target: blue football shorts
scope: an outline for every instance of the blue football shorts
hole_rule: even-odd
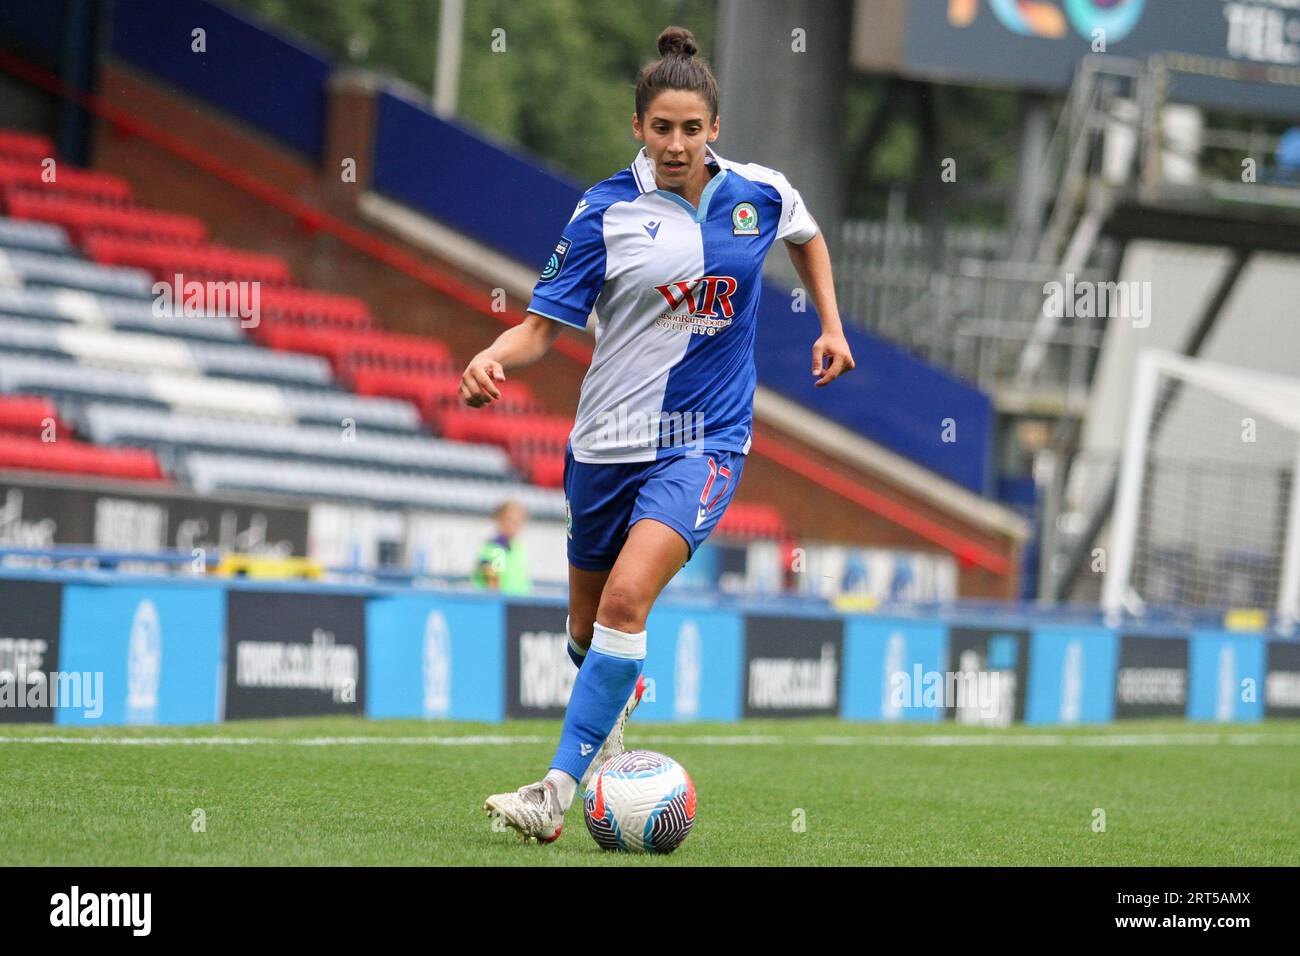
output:
[[[688,544],[688,560],[713,530],[730,503],[740,479],[746,456],[736,451],[708,451],[695,455],[683,453],[646,462],[593,464],[575,461],[571,447],[566,448],[564,476],[568,560],[580,570],[603,571],[613,566],[631,526],[643,518],[653,518],[676,530]]]

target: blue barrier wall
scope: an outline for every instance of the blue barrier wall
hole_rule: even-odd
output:
[[[498,722],[514,717],[562,717],[576,671],[565,653],[564,604],[551,598],[509,600],[487,595],[413,591],[401,588],[2,569],[0,591],[0,683],[21,669],[26,685],[56,687],[61,676],[97,681],[93,698],[16,705],[11,687],[0,687],[0,721],[96,725],[205,723],[240,717],[347,715]],[[1224,723],[1257,721],[1266,716],[1300,716],[1300,641],[1214,630],[1128,629],[1046,622],[1041,614],[1001,612],[909,617],[836,613],[821,603],[790,599],[734,604],[697,598],[663,599],[651,614],[641,721],[734,721],[749,717],[825,715],[876,722],[1072,725],[1160,715]],[[991,698],[951,699],[964,679],[990,680]]]
[[[374,149],[374,188],[540,271],[583,191],[577,182],[539,167],[535,161],[474,134],[457,124],[435,116],[427,109],[386,92],[378,96]]]
[[[844,331],[857,366],[853,373],[836,381],[831,388],[815,388],[811,374],[812,344],[821,332],[815,312],[794,313],[790,292],[765,281],[756,333],[755,358],[761,384],[979,494],[989,492],[992,480],[995,415],[990,398],[980,390],[939,369],[917,359],[873,333],[846,322]]]
[[[130,0],[114,4],[110,43],[112,53],[245,121],[314,159],[320,156],[322,148],[329,60],[298,39],[291,39],[223,7],[200,0]],[[193,30],[204,29],[206,51],[193,52]]]

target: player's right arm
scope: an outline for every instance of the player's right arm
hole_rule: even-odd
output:
[[[479,407],[501,398],[497,383],[504,382],[506,370],[531,364],[543,356],[557,337],[563,325],[585,330],[588,317],[604,284],[606,268],[606,251],[603,232],[603,209],[589,201],[590,191],[578,204],[536,284],[524,322],[501,334],[494,343],[474,358],[463,374],[459,391],[463,400],[472,407]]]
[[[496,383],[505,382],[505,371],[534,363],[548,351],[561,329],[559,322],[530,311],[522,322],[504,332],[489,346],[472,359],[463,374],[459,389],[460,396],[470,407],[480,407],[502,398]]]

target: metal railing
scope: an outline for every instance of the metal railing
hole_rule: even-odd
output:
[[[886,338],[918,356],[950,370],[993,394],[1005,388],[1014,375],[1017,359],[1033,328],[1032,317],[1042,309],[1049,283],[1057,280],[1056,267],[1005,259],[1008,236],[1000,231],[974,228],[948,229],[937,267],[922,227],[898,223],[851,221],[844,224],[836,270],[837,294],[842,312],[852,321]],[[1048,339],[1049,355],[1031,386],[1075,402],[1087,392],[1088,379],[1101,338],[1100,319],[1074,316],[1064,318]],[[1113,247],[1102,245],[1096,263],[1075,276],[1077,281],[1102,282],[1108,279]]]

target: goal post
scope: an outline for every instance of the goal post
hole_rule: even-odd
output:
[[[1290,630],[1300,618],[1300,379],[1147,349],[1139,352],[1110,528],[1110,545],[1102,592],[1102,607],[1110,619],[1151,606],[1215,609],[1250,607],[1276,611],[1281,626]]]

